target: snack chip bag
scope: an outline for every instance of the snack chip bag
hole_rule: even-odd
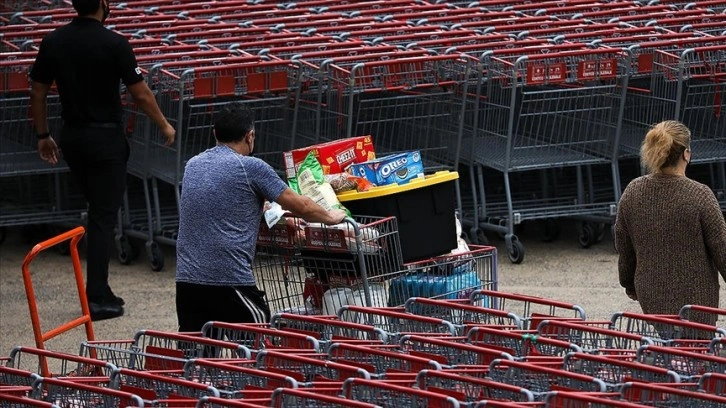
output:
[[[350,216],[350,212],[340,203],[330,183],[326,182],[322,167],[312,152],[306,156],[295,177],[289,181],[290,187],[295,191],[310,198],[326,210],[337,209],[343,210]]]
[[[364,192],[374,186],[371,182],[364,178],[347,173],[339,173],[335,174],[325,174],[325,180],[330,183],[336,194],[348,191],[355,190],[358,192]]]

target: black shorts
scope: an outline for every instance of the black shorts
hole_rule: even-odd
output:
[[[270,323],[270,311],[265,298],[265,293],[254,286],[219,286],[201,285],[176,282],[176,307],[180,332],[197,332],[201,330],[204,324],[210,321],[218,321],[234,323]]]

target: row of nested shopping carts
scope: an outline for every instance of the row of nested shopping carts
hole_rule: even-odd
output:
[[[726,183],[722,82],[726,65],[725,1],[625,0],[573,0],[522,2],[499,0],[472,1],[372,0],[349,2],[318,0],[287,2],[234,0],[169,2],[158,0],[134,0],[114,5],[106,25],[128,37],[161,108],[179,132],[174,146],[164,146],[157,129],[127,96],[124,100],[125,124],[131,146],[129,172],[133,177],[116,236],[120,262],[127,263],[138,251],[129,237],[143,240],[153,269],[160,270],[165,262],[160,245],[176,243],[179,191],[185,160],[214,144],[210,129],[215,114],[224,103],[242,100],[255,112],[260,156],[282,172],[282,151],[349,136],[372,135],[378,154],[420,149],[428,171],[452,169],[461,171],[463,181],[457,184],[457,204],[472,242],[486,244],[485,229],[503,235],[511,262],[522,262],[525,250],[514,228],[525,221],[540,221],[544,240],[556,239],[560,231],[556,220],[567,216],[580,220],[579,243],[585,248],[599,241],[613,220],[623,185],[642,171],[636,161],[640,142],[651,124],[667,119],[681,119],[693,131],[692,175],[712,186],[724,208]],[[65,165],[47,166],[37,158],[29,113],[27,73],[43,36],[75,16],[67,0],[46,0],[34,2],[4,2],[0,22],[0,182],[2,193],[0,226],[74,220],[86,207],[67,185]],[[54,94],[50,100],[51,129],[59,129],[59,102]]]
[[[685,305],[678,315],[647,315],[625,312],[613,314],[610,320],[599,321],[588,319],[582,307],[561,301],[482,289],[472,292],[468,299],[448,300],[414,297],[395,307],[342,306],[335,314],[318,316],[276,312],[269,324],[238,324],[210,321],[199,332],[179,333],[142,329],[129,339],[84,341],[78,354],[58,352],[38,347],[16,346],[0,366],[0,407],[357,407],[623,407],[726,407],[726,329],[695,322],[706,316],[725,317],[726,310]]]

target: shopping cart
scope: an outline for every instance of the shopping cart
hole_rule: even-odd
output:
[[[209,321],[202,328],[202,335],[211,338],[241,344],[247,347],[251,350],[272,349],[283,349],[314,352],[322,352],[321,345],[317,335],[315,336],[283,330],[273,329],[269,325],[228,323],[215,321]]]
[[[451,396],[430,391],[400,385],[382,380],[377,381],[360,379],[348,379],[343,386],[343,396],[352,400],[373,403],[384,406],[395,406],[426,407],[433,406],[445,408],[458,408],[462,406],[461,402]]]
[[[328,360],[336,362],[364,368],[375,379],[407,380],[413,382],[417,372],[423,369],[441,370],[449,365],[440,363],[437,358],[429,356],[420,357],[416,355],[388,349],[377,348],[341,343],[335,343],[330,346],[328,353]]]
[[[310,336],[319,336],[319,341],[323,350],[327,351],[327,347],[334,342],[347,342],[357,344],[389,344],[389,334],[381,328],[370,325],[355,323],[339,320],[336,315],[328,316],[310,316],[287,313],[279,313],[272,316],[270,326],[277,329],[301,333]]]
[[[481,368],[489,365],[494,359],[509,359],[513,361],[514,357],[508,353],[495,348],[488,348],[482,345],[475,345],[465,342],[466,338],[450,338],[445,337],[439,338],[422,335],[406,335],[401,337],[399,344],[401,350],[415,356],[426,357],[437,360],[440,363],[456,369],[463,369],[477,367]]]
[[[717,308],[698,305],[684,305],[679,312],[679,317],[684,320],[709,324],[716,325],[718,321],[726,317],[726,309]]]
[[[373,308],[360,306],[344,305],[338,311],[338,317],[342,320],[346,321],[372,325],[382,329],[387,332],[389,341],[398,341],[402,335],[416,333],[421,333],[436,334],[440,336],[455,336],[459,334],[459,330],[452,322],[445,320],[433,317],[422,316],[405,312],[402,307],[382,308]]]
[[[167,376],[155,373],[125,369],[117,369],[111,374],[110,381],[111,388],[137,395],[144,399],[147,403],[152,403],[159,400],[173,400],[179,402],[184,401],[188,404],[192,400],[194,404],[201,396],[209,396],[220,397],[220,392],[213,386],[181,378]]]
[[[458,326],[464,331],[468,331],[477,326],[491,326],[502,329],[521,329],[521,319],[515,314],[500,310],[468,304],[468,300],[443,300],[415,297],[411,297],[406,302],[404,306],[406,312],[424,316],[434,317],[449,321]]]
[[[256,368],[252,366],[243,366],[238,363],[223,362],[201,359],[194,359],[187,362],[184,369],[184,377],[197,383],[206,384],[217,389],[222,396],[232,399],[269,398],[274,390],[279,387],[288,388],[300,388],[298,381],[287,375]]]
[[[698,377],[708,372],[721,373],[726,372],[726,358],[703,353],[682,350],[676,347],[667,347],[646,345],[639,348],[637,353],[636,360],[642,363],[664,368],[672,371],[676,373],[685,381],[697,381]]]
[[[653,315],[630,312],[620,312],[612,315],[611,320],[611,327],[616,330],[662,340],[667,343],[682,346],[701,346],[705,348],[713,338],[726,337],[726,329],[711,325],[688,321],[679,319],[677,315],[671,316]]]
[[[388,306],[395,306],[405,305],[408,299],[415,297],[442,300],[464,300],[470,297],[471,293],[481,289],[496,290],[498,286],[497,261],[497,251],[495,247],[471,245],[469,250],[455,254],[448,254],[415,262],[407,263],[404,268],[389,274],[386,278],[390,280],[388,291]],[[406,309],[414,313],[420,313],[423,301],[409,305]],[[481,298],[481,302],[471,304],[478,306],[489,306],[488,300]],[[452,311],[451,317],[458,315]],[[473,313],[475,309],[468,309]],[[444,316],[433,314],[432,316]],[[435,312],[431,310],[426,312]]]
[[[545,403],[547,407],[575,408],[581,407],[602,408],[642,408],[652,406],[650,405],[643,405],[620,400],[618,393],[593,393],[560,391],[556,391],[548,394],[545,399]]]
[[[498,382],[485,378],[475,377],[468,375],[467,371],[448,370],[444,371],[429,370],[425,369],[418,373],[416,379],[416,386],[420,389],[450,396],[461,402],[471,403],[483,400],[508,400],[518,402],[534,402],[534,395],[528,390],[521,387]]]
[[[726,407],[726,397],[722,397],[694,391],[681,389],[675,387],[636,382],[629,382],[624,384],[620,391],[622,398],[625,400],[642,404],[654,407],[669,407],[676,406],[680,408],[694,408],[698,407],[715,408],[721,408]]]
[[[535,296],[515,293],[504,292],[488,289],[483,289],[472,292],[470,299],[471,304],[477,304],[484,302],[494,308],[499,309],[518,316],[522,321],[522,328],[532,330],[536,330],[538,325],[542,320],[550,318],[563,319],[579,320],[583,321],[587,319],[585,310],[579,305],[567,302]]]
[[[604,381],[608,387],[609,391],[615,391],[623,384],[630,381],[636,381],[654,383],[678,383],[682,382],[680,377],[676,372],[663,368],[653,366],[635,361],[625,361],[621,359],[615,359],[604,356],[595,355],[583,353],[569,353],[565,357],[562,368],[568,371],[589,375],[600,379]]]
[[[280,408],[302,408],[309,407],[332,408],[381,408],[383,406],[354,400],[341,397],[321,394],[306,390],[286,389],[282,388],[277,390],[273,393],[271,407]]]
[[[42,161],[38,154],[31,113],[28,73],[34,59],[1,59],[0,64],[0,187],[3,191],[0,203],[3,209],[0,218],[0,228],[23,225],[56,224],[80,225],[82,214],[87,210],[86,203],[79,191],[70,184],[68,165],[63,160],[54,166]],[[52,89],[47,99],[47,115],[50,132],[59,132],[61,128],[60,107],[60,99]],[[2,33],[2,41],[10,41],[11,33]],[[17,35],[27,35],[25,31]]]
[[[294,379],[301,385],[305,387],[314,387],[317,382],[337,382],[341,384],[346,378],[362,378],[369,379],[380,374],[375,371],[375,367],[371,367],[359,364],[352,360],[335,359],[327,359],[328,355],[310,356],[298,355],[277,351],[265,351],[257,353],[255,368],[266,371],[285,375]]]
[[[506,360],[494,360],[491,364],[489,370],[489,377],[495,381],[501,382],[525,388],[532,392],[536,400],[543,400],[550,391],[562,391],[566,390],[573,391],[604,392],[608,389],[604,381],[598,378],[586,375],[529,363]]]
[[[6,408],[24,408],[28,407],[51,408],[60,408],[60,406],[56,404],[42,401],[23,396],[14,395],[5,393],[0,390],[0,405]]]
[[[251,351],[244,345],[197,336],[149,330],[143,330],[136,333],[133,340],[83,342],[81,346],[80,355],[90,355],[94,353],[98,359],[105,361],[113,361],[116,368],[126,368],[138,370],[165,372],[170,375],[181,375],[185,364],[189,359],[200,358],[207,358],[245,360],[251,360]]]
[[[212,397],[201,397],[196,407],[199,408],[257,408],[270,406],[270,398],[258,399],[252,399],[236,400]]]
[[[0,365],[0,393],[9,394],[13,394],[23,396],[28,396],[34,383],[41,376],[30,371]]]
[[[532,362],[533,361],[545,361],[549,360],[556,361],[552,358],[562,359],[567,353],[574,352],[583,352],[582,348],[578,345],[567,340],[563,340],[541,336],[524,331],[512,330],[505,330],[495,327],[486,327],[476,326],[470,328],[467,334],[467,342],[476,345],[494,348],[507,352],[519,360]]]
[[[30,347],[17,346],[10,351],[9,360],[6,364],[9,367],[19,369],[29,369],[44,377],[85,377],[104,378],[108,380],[111,374],[117,367],[111,363],[93,358],[84,357],[76,355]]]
[[[632,359],[640,346],[644,345],[663,344],[663,342],[641,334],[629,333],[611,329],[598,324],[592,325],[588,321],[576,322],[571,322],[559,320],[542,320],[537,328],[537,332],[540,337],[546,337],[574,343],[578,345],[585,353],[605,355],[615,358]]]
[[[55,403],[61,406],[71,408],[96,408],[121,406],[128,407],[145,407],[143,399],[139,396],[134,394],[105,387],[100,387],[83,383],[44,377],[37,380],[35,386],[34,398],[49,402]]]
[[[574,217],[588,221],[582,225],[580,241],[583,246],[593,245],[598,235],[593,223],[612,223],[620,193],[617,150],[619,129],[623,112],[630,64],[630,54],[619,49],[583,49],[544,54],[528,54],[526,50],[495,50],[482,57],[486,76],[478,93],[483,96],[484,118],[475,133],[465,135],[462,141],[463,151],[471,153],[464,161],[478,167],[487,167],[501,173],[504,179],[505,206],[488,206],[486,191],[479,189],[480,201],[485,212],[480,219],[480,227],[504,233],[510,261],[517,262],[523,261],[524,247],[514,233],[514,226],[528,219],[539,220],[560,217]],[[554,194],[541,186],[524,201],[515,201],[509,173],[570,168],[575,170],[575,196],[570,198]],[[612,176],[608,200],[594,202],[594,186],[589,182],[586,190],[582,168],[597,165],[609,167]]]
[[[263,223],[258,238],[256,259],[253,269],[257,282],[266,293],[271,312],[301,312],[307,314],[334,314],[341,305],[356,304],[369,306],[386,304],[386,294],[383,288],[383,278],[392,271],[400,270],[402,264],[396,217],[357,217],[348,219],[336,226],[327,226],[317,223],[308,223],[296,218],[287,218],[287,224],[268,227]],[[309,294],[305,293],[307,282]]]

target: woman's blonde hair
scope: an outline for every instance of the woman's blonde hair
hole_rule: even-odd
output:
[[[672,120],[667,120],[654,125],[647,133],[641,147],[641,163],[651,173],[660,172],[661,168],[675,166],[682,155],[690,146],[691,134],[690,130],[681,122]]]

